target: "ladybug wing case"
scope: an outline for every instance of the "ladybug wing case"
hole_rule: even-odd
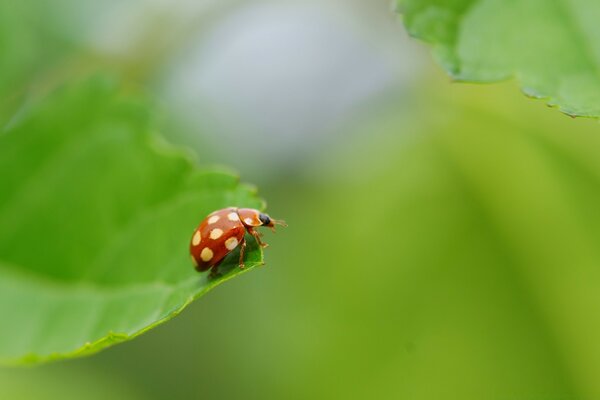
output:
[[[233,250],[239,245],[243,239],[246,231],[242,223],[232,215],[231,210],[226,209],[221,212],[212,214],[203,221],[195,232],[190,245],[190,251],[195,262],[197,271],[205,271],[218,264]]]

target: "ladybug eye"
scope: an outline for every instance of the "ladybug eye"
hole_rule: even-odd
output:
[[[263,226],[266,225],[268,226],[271,222],[271,220],[269,216],[265,214],[261,213],[260,212],[259,217],[260,221],[262,222]]]

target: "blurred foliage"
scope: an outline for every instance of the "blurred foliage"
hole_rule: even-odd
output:
[[[40,63],[45,62],[47,67],[52,61],[51,57],[57,46],[57,41],[53,40],[53,36],[42,15],[42,9],[27,3],[3,2],[0,6],[0,52],[1,56],[0,61],[0,93],[9,93],[26,83]],[[42,37],[46,39],[45,46]]]
[[[512,0],[509,7],[503,0],[486,1],[470,0],[397,0],[407,26],[411,34],[432,44],[437,57],[446,70],[457,80],[487,82],[516,77],[528,95],[546,99],[549,104],[558,106],[565,114],[600,117],[600,55],[598,44],[600,33],[600,3],[593,0],[584,0],[572,2],[537,0]]]
[[[64,12],[61,14],[58,10],[63,0],[52,2],[44,0],[30,2],[1,2],[0,8],[0,127],[32,98],[46,91],[62,79],[72,74],[73,70],[72,66],[67,67],[67,60],[73,59],[80,50],[73,39],[62,31]]]
[[[210,212],[232,204],[258,208],[262,206],[253,189],[238,184],[236,176],[210,170],[200,171],[181,153],[162,142],[152,131],[147,104],[133,96],[119,93],[115,84],[105,79],[97,78],[64,87],[38,103],[31,104],[8,124],[0,138],[0,252],[0,312],[3,322],[0,332],[0,360],[33,362],[95,352],[109,345],[128,339],[177,314],[190,302],[217,284],[240,273],[235,256],[222,265],[223,276],[213,280],[197,274],[189,258],[187,247],[194,227]],[[262,252],[253,244],[247,256],[248,271],[262,262]]]
[[[143,399],[130,385],[118,378],[99,371],[88,371],[82,370],[69,372],[67,376],[66,372],[53,372],[29,370],[26,375],[17,370],[7,371],[0,371],[0,397],[4,399],[19,400],[46,399],[77,400],[81,399],[92,400],[99,400],[108,398],[127,399]]]
[[[298,193],[297,208],[283,213],[295,213],[292,244],[283,245],[278,261],[296,270],[291,281],[310,273],[304,281],[319,282],[301,299],[306,305],[297,307],[305,329],[287,319],[289,325],[277,332],[297,351],[295,362],[300,362],[273,380],[284,383],[273,398],[296,392],[296,398],[353,398],[470,399],[509,398],[532,399],[597,398],[600,388],[594,374],[600,364],[600,347],[594,343],[600,327],[595,311],[599,308],[600,216],[598,212],[600,167],[596,153],[600,145],[597,123],[571,120],[503,90],[488,92],[489,88],[452,86],[441,83],[410,108],[404,104],[399,115],[362,130],[369,140],[351,142],[334,158],[330,153],[314,170],[335,171],[338,178],[356,177],[354,182],[324,185],[317,190]],[[301,261],[290,266],[284,255],[298,252],[297,246],[305,246],[318,263],[310,265]],[[270,367],[285,362],[277,353],[287,353],[283,344],[273,352]]]

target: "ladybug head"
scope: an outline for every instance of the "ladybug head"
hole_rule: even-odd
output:
[[[264,226],[271,228],[272,231],[275,232],[275,225],[287,226],[287,224],[282,220],[277,220],[273,219],[268,215],[260,212],[259,217],[263,227]]]

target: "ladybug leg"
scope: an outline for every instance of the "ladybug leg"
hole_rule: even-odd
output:
[[[265,248],[269,245],[263,242],[262,242],[261,238],[262,234],[254,229],[248,229],[248,231],[255,239],[260,246],[260,247]]]
[[[222,275],[218,272],[218,268],[220,264],[221,264],[223,260],[221,260],[211,267],[210,270],[209,278],[212,279],[213,279],[218,277]]]
[[[214,265],[210,270],[209,279],[213,279],[218,277],[220,274],[218,271],[218,265]]]
[[[241,242],[240,246],[240,250],[239,265],[240,269],[244,269],[245,268],[244,259],[246,247],[246,242],[244,238]]]

